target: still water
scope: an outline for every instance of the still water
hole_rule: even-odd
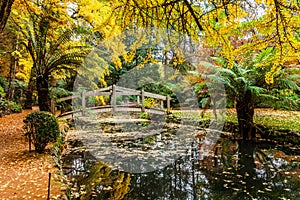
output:
[[[191,143],[191,147],[187,150],[185,154],[170,164],[157,170],[143,173],[129,173],[109,167],[109,163],[96,159],[89,152],[80,150],[75,148],[63,157],[64,162],[63,166],[64,172],[70,182],[70,187],[67,192],[70,198],[75,199],[109,199],[113,200],[122,199],[138,200],[151,199],[163,200],[176,199],[181,200],[210,199],[300,199],[300,169],[299,165],[300,157],[300,149],[298,146],[262,141],[256,143],[236,141],[224,137],[219,139],[213,150],[213,153],[204,157],[198,152],[202,145],[198,143]]]

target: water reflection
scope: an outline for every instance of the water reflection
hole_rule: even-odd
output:
[[[141,173],[131,174],[110,169],[105,163],[94,160],[91,156],[71,155],[65,157],[65,172],[71,181],[72,187],[73,199],[163,199],[178,199],[182,200],[189,199],[296,199],[300,198],[299,156],[300,152],[298,147],[286,146],[263,142],[258,143],[235,141],[226,138],[222,138],[216,146],[212,155],[203,158],[199,153],[200,146],[193,144],[191,149],[187,151],[185,156],[177,160],[172,164],[160,170],[147,173]],[[285,149],[285,152],[280,150]]]

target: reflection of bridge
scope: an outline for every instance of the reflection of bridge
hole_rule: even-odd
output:
[[[146,92],[143,90],[137,90],[114,85],[108,87],[99,89],[97,90],[84,92],[70,96],[61,98],[57,101],[60,102],[66,101],[71,99],[73,103],[73,107],[76,106],[75,110],[67,112],[61,113],[61,116],[67,116],[72,115],[75,113],[79,113],[81,112],[84,116],[84,112],[88,110],[92,111],[96,113],[103,112],[146,112],[156,114],[163,114],[167,111],[164,107],[164,101],[166,101],[167,109],[168,111],[170,108],[170,97],[168,96]],[[99,96],[110,96],[110,105],[100,106],[88,107],[86,102],[86,98],[91,96],[95,97]],[[145,97],[157,99],[161,102],[154,108],[145,108]],[[118,96],[136,96],[136,102],[118,102],[117,99]]]

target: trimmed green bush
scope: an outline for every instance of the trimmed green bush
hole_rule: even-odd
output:
[[[35,146],[35,150],[39,153],[43,153],[48,143],[57,141],[56,140],[60,134],[59,129],[59,125],[57,119],[58,118],[50,113],[44,112],[33,112],[29,114],[28,114],[24,120],[25,125],[24,128],[26,131],[25,136],[32,138],[33,145]]]

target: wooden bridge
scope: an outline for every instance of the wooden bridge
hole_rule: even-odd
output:
[[[92,91],[82,92],[79,94],[75,94],[71,96],[61,98],[56,101],[61,102],[69,100],[75,101],[76,99],[79,103],[78,108],[72,111],[61,113],[61,117],[73,116],[73,114],[78,113],[85,115],[85,112],[88,110],[92,111],[96,113],[105,112],[113,112],[111,113],[120,112],[146,112],[156,114],[164,114],[168,110],[170,110],[170,102],[171,98],[168,96],[146,92],[143,90],[137,90],[114,85],[107,87]],[[110,105],[100,106],[88,107],[86,102],[86,98],[92,96],[110,96]],[[160,101],[158,108],[145,108],[145,98],[147,97],[157,99]],[[129,102],[131,103],[126,102],[118,103],[117,100],[117,96],[136,96],[136,102]],[[165,110],[164,105],[165,100],[167,107]]]

